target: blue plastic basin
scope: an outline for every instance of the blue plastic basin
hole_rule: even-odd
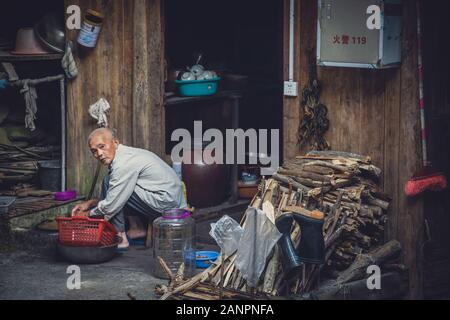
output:
[[[211,263],[215,261],[219,255],[219,252],[213,251],[197,251],[196,254],[196,264],[197,268],[208,268],[211,264]],[[199,258],[199,256],[203,257],[204,258]]]
[[[203,80],[185,80],[187,81],[180,80],[176,80],[175,82],[178,86],[180,96],[206,96],[215,94],[217,92],[218,82],[220,79],[219,77],[211,79]]]

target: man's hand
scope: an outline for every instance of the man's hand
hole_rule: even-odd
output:
[[[76,205],[73,209],[71,213],[72,216],[85,216],[85,217],[89,215],[89,211],[93,205],[95,205],[92,200],[89,200]]]

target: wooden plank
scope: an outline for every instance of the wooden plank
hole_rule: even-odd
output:
[[[385,73],[381,70],[361,70],[361,97],[359,139],[359,153],[370,156],[373,164],[380,168],[384,168],[384,149],[385,137],[384,133],[385,119],[384,109],[385,97]]]
[[[210,100],[223,99],[235,99],[242,98],[243,92],[234,90],[221,90],[217,94],[209,96],[187,97],[173,96],[165,99],[164,104],[166,106],[183,105],[181,104],[189,103],[202,102]],[[180,106],[183,107],[185,106]]]
[[[129,9],[133,2],[122,0],[115,1],[85,0],[77,0],[75,1],[66,1],[66,5],[76,4],[80,6],[82,12],[89,8],[97,9],[102,12],[107,13],[98,42],[95,48],[91,50],[80,50],[76,59],[78,63],[79,73],[75,79],[68,82],[67,87],[67,161],[68,187],[77,189],[80,194],[87,194],[90,187],[96,164],[87,146],[87,138],[90,132],[97,127],[96,122],[88,113],[88,106],[102,97],[106,98],[112,107],[108,117],[111,127],[117,128],[119,140],[125,143],[131,143],[131,102],[131,72],[127,71],[132,69],[130,49],[131,34]],[[75,40],[78,34],[77,30],[67,30],[68,38]],[[97,183],[94,195],[99,194],[101,184]]]
[[[132,138],[134,146],[144,148],[149,146],[148,137],[150,130],[151,122],[149,100],[150,93],[149,80],[149,70],[148,66],[149,62],[148,31],[147,0],[135,0],[133,8],[133,99],[132,97],[133,105]]]
[[[298,107],[300,108],[300,102],[302,98],[302,94],[303,88],[309,83],[309,66],[311,62],[316,64],[315,53],[316,29],[317,5],[315,1],[300,1],[300,21],[301,25],[300,30],[300,36],[294,39],[300,39],[300,61],[299,84],[300,98]],[[300,147],[300,154],[303,154],[310,150],[306,147]],[[296,128],[297,129],[301,120],[302,116],[299,111],[299,117],[297,121]],[[295,136],[296,140],[297,136]]]
[[[289,97],[283,96],[283,158],[286,159],[292,158],[298,154],[299,146],[297,138],[297,131],[300,119],[300,108],[301,94],[297,97]],[[301,16],[300,3],[302,1],[295,1],[295,8],[294,43],[294,81],[299,81],[300,77],[299,73],[302,67],[300,64],[300,44],[304,41],[299,37],[301,28],[300,23],[301,19],[298,18]],[[284,53],[284,78],[286,81],[289,77],[288,67],[289,63],[289,0],[284,0],[284,33],[283,43]],[[301,91],[301,85],[299,82],[299,91]]]
[[[161,157],[165,154],[164,150],[165,134],[165,116],[163,107],[164,85],[164,12],[162,0],[151,0],[147,2],[147,10],[149,30],[148,37],[149,57],[149,85],[151,89],[149,100],[150,118],[141,120],[151,123],[151,128],[148,139],[148,148]]]
[[[165,131],[165,117],[163,107],[164,85],[164,31],[163,6],[161,0],[138,0],[134,2],[133,17],[133,35],[134,39],[133,56],[133,97],[132,101],[133,119],[132,123],[133,139],[133,145],[137,147],[148,149],[162,157],[164,155]]]
[[[388,219],[386,233],[387,239],[393,239],[397,237],[397,232],[399,209],[399,205],[398,192],[402,192],[402,188],[399,184],[399,153],[400,133],[399,131],[401,118],[400,113],[401,74],[400,69],[386,70],[385,75],[386,84],[384,112],[385,117],[384,140],[384,164],[383,168],[384,180],[384,191],[392,197],[388,214]]]
[[[421,148],[419,128],[418,86],[417,73],[416,30],[416,17],[415,2],[405,2],[403,13],[403,60],[401,68],[401,106],[400,113],[402,118],[400,124],[399,163],[399,189],[397,195],[399,202],[398,228],[397,237],[400,241],[404,250],[404,263],[408,266],[410,273],[410,299],[421,299],[423,290],[422,259],[422,248],[424,216],[422,199],[408,199],[401,190],[405,183],[421,166]]]

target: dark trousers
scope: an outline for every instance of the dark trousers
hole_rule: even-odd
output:
[[[145,217],[151,220],[151,221],[160,216],[161,214],[156,211],[143,202],[135,192],[133,192],[126,204],[122,209],[109,220],[116,228],[120,232],[125,232],[125,217],[124,210],[133,215],[137,215],[141,217]],[[110,177],[108,173],[104,178],[102,184],[101,199],[105,199],[109,186],[109,181]]]

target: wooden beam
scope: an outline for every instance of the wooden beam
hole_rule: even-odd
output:
[[[299,95],[296,97],[289,97],[283,96],[283,159],[289,159],[298,154],[299,148],[297,137],[297,131],[300,119],[300,111],[301,91],[302,83],[300,83],[300,71],[302,67],[300,64],[300,47],[303,40],[300,36],[301,12],[300,8],[301,0],[296,0],[295,3],[294,46],[294,81],[298,81],[299,91]],[[284,33],[283,41],[284,61],[284,80],[288,80],[289,74],[289,16],[290,0],[284,0],[284,21],[283,25]]]
[[[163,101],[164,91],[164,33],[163,6],[161,0],[134,0],[133,19],[133,38],[134,40],[133,55],[133,124],[132,128],[133,134],[133,145],[137,147],[148,149],[162,157],[164,154],[165,127]]]
[[[81,194],[86,194],[89,190],[95,170],[96,163],[89,151],[87,144],[87,138],[90,132],[97,127],[96,122],[88,113],[88,107],[100,98],[106,98],[111,106],[108,118],[110,126],[117,129],[119,140],[127,145],[131,143],[131,119],[132,115],[131,100],[131,82],[132,58],[130,40],[132,38],[130,24],[131,18],[129,14],[133,2],[124,0],[111,1],[91,0],[78,0],[70,1],[66,0],[65,5],[79,5],[83,13],[90,8],[107,13],[102,28],[96,47],[89,50],[83,50],[78,46],[75,56],[78,66],[79,72],[77,77],[67,82],[67,168],[68,188],[74,188]],[[78,30],[66,30],[68,38],[76,42]],[[101,184],[98,183],[93,196],[99,194]]]
[[[397,196],[399,200],[397,227],[397,238],[401,243],[404,250],[404,263],[410,270],[410,299],[422,299],[423,291],[423,276],[422,255],[424,211],[422,198],[414,199],[408,199],[403,192],[403,187],[408,179],[421,167],[421,145],[419,117],[418,91],[416,35],[416,16],[415,1],[404,2],[403,17],[403,37],[402,41],[403,55],[401,70],[401,103],[400,110],[401,118],[399,132],[400,140],[399,147],[399,164],[398,169],[399,183]]]

